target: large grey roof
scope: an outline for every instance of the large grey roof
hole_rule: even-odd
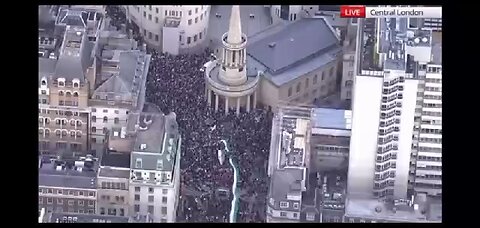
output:
[[[147,130],[138,130],[136,134],[137,138],[135,142],[134,151],[131,155],[130,167],[135,170],[137,157],[138,158],[142,159],[142,165],[141,169],[148,170],[157,170],[157,160],[162,160],[163,166],[162,170],[172,170],[175,162],[177,149],[179,145],[180,136],[178,132],[178,126],[176,122],[175,115],[172,113],[167,116],[151,113],[153,122],[149,125]],[[146,125],[141,123],[144,121],[140,118],[137,124],[141,127]],[[143,143],[146,147],[145,149],[141,149]],[[140,114],[144,116],[146,114]]]
[[[92,42],[83,40],[84,46],[80,53],[80,57],[69,56],[67,55],[61,54],[56,65],[55,73],[55,77],[62,77],[68,80],[73,80],[71,79],[77,78],[81,81],[85,81],[85,73],[88,67],[92,65],[93,61],[93,58],[91,58],[91,52],[93,48],[94,44]]]
[[[272,208],[279,209],[280,207],[280,201],[291,202],[287,198],[287,194],[294,193],[301,194],[302,188],[299,182],[303,180],[303,170],[298,168],[285,168],[287,169],[275,170],[272,176],[269,191],[268,197],[274,199],[274,204],[269,204]],[[294,209],[292,203],[289,203],[289,208],[285,210],[293,210],[298,211],[301,209]]]
[[[68,172],[62,171],[51,170],[47,171],[42,169],[39,174],[39,186],[56,187],[71,188],[96,189],[96,172],[86,172],[80,173],[76,171],[72,170]]]
[[[130,155],[127,153],[115,152],[109,151],[104,153],[102,157],[101,164],[102,166],[106,166],[122,168],[130,168]]]
[[[57,64],[57,60],[48,58],[39,58],[39,83],[41,79],[43,76],[47,77],[54,74],[56,65]]]
[[[273,73],[286,68],[306,58],[319,53],[333,46],[338,46],[338,39],[332,29],[323,18],[310,18],[308,19],[304,19],[288,24],[281,30],[275,33],[266,36],[248,45],[247,48],[248,54],[268,68]],[[270,47],[269,45],[274,43],[275,47]],[[261,34],[256,35],[261,37]]]
[[[124,51],[120,53],[119,60],[120,61],[119,68],[119,74],[110,77],[97,88],[94,93],[94,96],[100,93],[108,93],[114,96],[121,96],[123,100],[130,100],[139,95],[140,91],[143,87],[144,82],[146,79],[146,74],[148,70],[150,55],[146,55],[141,53],[141,51],[136,50],[134,51]],[[142,59],[143,65],[138,62],[139,59]]]

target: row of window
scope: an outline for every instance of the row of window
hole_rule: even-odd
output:
[[[192,37],[187,37],[187,44],[190,44],[192,42],[192,38],[193,38],[193,42],[197,42],[197,40],[199,41],[203,39],[204,38],[203,34],[205,33],[201,32],[198,34],[196,34]],[[179,40],[181,43],[182,39],[182,36],[179,36]]]
[[[89,214],[94,214],[95,212],[95,210],[93,209],[89,209],[85,211],[83,208],[75,208],[69,207],[67,211],[64,210],[63,207],[56,207],[56,212],[67,212],[72,213]],[[49,206],[47,206],[46,209],[47,213],[49,213],[53,212],[53,208]],[[98,221],[100,219],[93,219],[93,221],[97,220]]]
[[[50,150],[50,142],[48,141],[39,141],[39,149],[43,151],[47,151]],[[82,144],[76,143],[70,143],[70,147],[72,151],[82,151]],[[55,149],[67,149],[67,143],[65,142],[56,142],[55,145]],[[83,194],[84,193],[80,194],[83,195]],[[47,137],[46,135],[45,137]]]
[[[153,214],[154,214],[154,206],[149,204],[147,209],[148,213]],[[164,216],[168,215],[167,214],[167,208],[168,207],[165,206],[161,207],[161,214]],[[140,206],[139,204],[135,204],[134,207],[134,211],[135,213],[140,212]],[[166,222],[166,220],[162,219],[162,222]]]
[[[418,151],[427,152],[442,152],[442,149],[441,148],[425,147],[418,147]]]
[[[107,211],[107,215],[117,216],[117,209],[115,208],[108,208]],[[122,208],[120,208],[119,211],[118,216],[125,216],[125,210]],[[105,215],[105,208],[103,207],[98,208],[100,209],[100,213],[101,215]]]
[[[310,78],[307,77],[305,81],[305,89],[308,89],[310,82]],[[297,86],[296,87],[296,93],[299,93],[301,89],[301,86],[302,82],[298,82]],[[316,85],[318,81],[318,75],[314,75],[313,80],[313,85]],[[330,67],[329,76],[332,77],[333,77],[334,73],[334,67],[332,67],[331,69]],[[288,97],[292,96],[292,88],[291,86],[288,90]],[[325,72],[322,72],[321,79],[322,82],[325,78]]]
[[[153,203],[154,201],[154,195],[148,195],[148,202]],[[135,194],[134,196],[134,200],[136,201],[140,201],[140,199],[141,195],[139,194]],[[167,204],[168,198],[165,196],[162,197],[162,202],[163,204]]]
[[[116,117],[112,120],[114,120],[114,124],[118,124],[120,121],[121,120],[117,117]],[[107,123],[108,122],[108,118],[109,117],[105,116],[103,118],[103,123]],[[93,122],[91,123],[96,123],[96,116],[92,116],[91,121]]]
[[[280,201],[280,208],[288,208],[289,206],[289,202],[285,201]],[[293,204],[293,208],[296,209],[300,208],[299,207],[299,203],[298,202],[294,202]]]
[[[70,97],[72,96],[72,92],[70,91],[68,91],[64,92],[63,90],[59,90],[58,93],[59,96],[63,96],[65,95],[66,97]],[[79,95],[80,94],[76,91],[73,92],[73,97],[78,97]],[[42,90],[42,94],[44,94],[43,91],[45,90]],[[46,90],[45,93],[46,95]]]
[[[97,132],[97,128],[96,127],[92,127],[91,129],[91,133],[93,134]],[[108,132],[108,128],[104,127],[103,128],[102,130],[103,134],[109,133]],[[91,138],[94,139],[96,138]]]
[[[79,104],[78,101],[69,101],[59,100],[58,103],[59,106],[73,106],[78,107]]]
[[[68,206],[73,206],[75,205],[75,201],[77,202],[77,206],[85,206],[85,201],[87,201],[87,205],[90,207],[94,207],[95,205],[95,201],[91,200],[66,200],[68,204]],[[39,204],[44,204],[44,198],[46,198],[46,203],[49,204],[54,204],[54,201],[52,197],[39,197]],[[64,205],[64,199],[62,198],[57,198],[56,200],[56,204],[59,205]]]
[[[71,83],[70,82],[65,84],[65,82],[61,80],[57,80],[57,82],[53,84],[57,84],[59,88],[60,87],[69,87],[73,85],[73,88],[78,88],[80,87],[80,83],[79,82],[75,82]],[[46,85],[46,80],[42,80],[41,84],[44,85]]]
[[[123,196],[115,196],[115,201],[117,202],[121,202],[121,203],[125,202],[125,197]],[[101,195],[101,199],[103,200],[110,201],[110,195]]]
[[[56,194],[61,195],[80,196],[84,196],[88,195],[90,197],[95,197],[95,192],[91,191],[85,192],[86,191],[72,190],[55,189],[49,188],[39,188],[39,194]]]
[[[426,161],[434,161],[441,162],[442,160],[442,158],[440,157],[423,156],[419,156],[421,155],[417,156],[417,160]]]
[[[431,78],[427,78],[426,77],[425,82],[432,83],[442,83],[442,79]]]
[[[442,134],[442,129],[434,129],[422,128],[420,132],[422,133],[433,134]]]
[[[82,131],[71,130],[70,132],[70,136],[73,138],[81,138],[82,134]],[[55,132],[57,136],[63,135],[61,136],[67,136],[68,132],[68,130],[64,129],[63,130],[57,129],[56,128]],[[50,130],[48,129],[39,128],[39,134],[42,135],[45,133],[46,136],[49,136],[50,132]]]
[[[425,91],[441,92],[442,92],[442,88],[440,87],[425,87]]]
[[[156,188],[149,187],[148,189],[148,193],[153,194],[155,189]],[[168,195],[168,189],[162,189],[162,194],[166,195],[167,193]],[[140,192],[140,187],[135,187],[134,190],[135,188],[135,192]]]
[[[436,112],[422,111],[422,115],[431,116],[435,116],[440,117],[442,116],[442,112]]]
[[[128,190],[126,184],[127,183],[111,182],[106,182],[106,181],[101,183],[101,188],[104,189],[115,189]]]
[[[41,109],[40,107],[39,112],[39,114],[50,114],[50,111],[55,112],[55,115],[64,116],[64,115],[67,116],[71,116],[71,115],[75,116],[79,116],[79,112],[66,111],[62,110],[57,110]]]
[[[420,138],[421,143],[422,142],[435,143],[441,144],[442,143],[442,139],[440,138],[427,138],[424,137]]]
[[[97,110],[96,108],[91,108],[91,112],[95,113]],[[103,109],[102,113],[103,112],[104,113],[108,113],[108,109]],[[116,114],[119,114],[119,110],[114,110],[115,115]],[[128,111],[126,111],[126,114],[128,114]]]
[[[76,120],[72,119],[68,121],[69,120],[65,119],[60,119],[56,118],[55,121],[56,124],[59,125],[67,125],[68,122],[69,122],[71,126],[76,126],[80,127],[83,124],[81,120]],[[39,124],[44,124],[42,123],[49,124],[50,122],[50,118],[48,117],[44,117],[40,116],[39,119]]]

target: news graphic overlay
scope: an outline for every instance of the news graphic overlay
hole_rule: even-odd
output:
[[[341,11],[339,15],[343,18],[442,18],[442,7],[404,7],[397,7],[393,6],[383,7],[373,7],[358,5],[345,5],[340,8]]]

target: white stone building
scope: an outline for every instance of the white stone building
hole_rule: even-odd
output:
[[[125,7],[128,21],[135,23],[139,28],[146,42],[149,46],[161,51],[176,54],[201,50],[206,47],[206,42],[210,11],[210,5],[129,5]]]

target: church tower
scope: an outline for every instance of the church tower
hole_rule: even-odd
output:
[[[205,74],[206,86],[205,90],[208,103],[216,111],[223,110],[226,114],[231,110],[235,110],[237,115],[242,111],[248,112],[252,109],[256,108],[257,100],[257,95],[256,90],[258,86],[260,77],[258,72],[253,72],[248,73],[246,63],[247,56],[246,49],[247,39],[246,35],[242,33],[241,25],[240,8],[238,5],[233,5],[228,30],[222,37],[223,48],[220,58],[207,62],[204,66],[203,70]]]
[[[238,5],[234,5],[232,9],[229,26],[229,30],[222,36],[223,50],[222,54],[221,63],[220,79],[226,84],[234,86],[243,84],[247,81],[246,68],[246,48],[245,48],[247,41],[245,34],[243,34],[241,28],[241,24],[240,9]]]

